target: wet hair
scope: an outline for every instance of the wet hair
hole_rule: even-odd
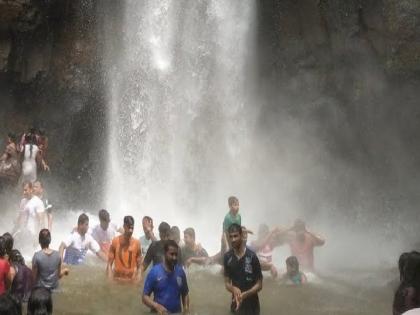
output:
[[[406,253],[401,254],[398,261],[398,265],[400,276],[400,280],[401,282],[403,278],[404,270],[405,266],[410,256],[410,253],[408,252],[404,252]]]
[[[12,142],[16,144],[17,140],[17,138],[16,134],[15,134],[11,132],[9,132],[7,136],[8,136],[8,137]]]
[[[24,181],[26,182],[23,182],[22,187],[23,188],[26,186],[28,186],[31,190],[33,186],[32,182],[28,181]]]
[[[8,294],[4,294],[0,295],[0,315],[21,315],[22,313],[20,304],[10,295]]]
[[[170,228],[170,232],[169,232],[171,237],[178,239],[180,239],[180,230],[178,226],[173,226]]]
[[[40,180],[36,180],[36,182],[35,180],[33,184],[37,184],[36,183],[40,185],[42,189],[43,187],[43,185],[41,181]]]
[[[12,235],[8,232],[7,232],[2,235],[4,236],[2,236],[5,242],[5,247],[7,255],[11,255],[10,254],[13,248],[14,243],[14,239]]]
[[[78,220],[78,225],[85,224],[87,222],[89,222],[89,218],[85,213],[81,213],[83,214],[79,215]]]
[[[184,230],[184,234],[188,235],[195,240],[195,231],[194,229],[190,227],[191,228],[188,228]]]
[[[168,235],[170,231],[171,227],[170,226],[167,222],[161,222],[158,228],[159,233],[164,235]]]
[[[296,256],[289,256],[286,260],[286,265],[293,266],[297,267],[297,270],[299,270],[299,262]]]
[[[240,235],[242,235],[243,231],[242,232],[242,227],[238,224],[236,223],[231,224],[228,228],[228,232],[229,234],[232,233],[239,232]]]
[[[28,303],[27,310],[27,315],[51,315],[53,311],[53,306],[52,299],[50,291],[46,289],[41,287],[36,287],[38,288],[33,289],[30,296]]]
[[[420,292],[420,253],[415,251],[408,253],[403,253],[400,257],[399,264],[400,272],[400,277],[401,281],[399,286],[395,293],[394,298],[393,306],[394,310],[406,310],[406,298],[408,291],[406,290],[410,288],[414,289],[414,294],[417,296]]]
[[[177,243],[173,240],[167,240],[166,242],[165,240],[164,247],[164,252],[167,253],[170,247],[176,248],[178,250],[179,247]]]
[[[0,236],[0,258],[2,258],[7,254],[6,249],[6,242],[3,236]]]
[[[17,265],[15,264],[20,264],[24,265],[25,263],[25,261],[22,255],[19,250],[15,249],[13,249],[10,254],[10,255],[9,259],[11,263]]]
[[[51,234],[49,230],[47,229],[42,229],[39,234],[39,243],[42,249],[47,248],[48,248],[51,242]]]
[[[27,134],[25,137],[25,142],[30,145],[30,157],[32,157],[33,149],[33,145],[36,144],[36,138],[35,134],[31,132],[32,133]]]
[[[100,209],[98,213],[98,218],[99,216],[100,221],[105,221],[109,222],[110,220],[110,215],[108,211],[104,209]]]
[[[135,222],[133,217],[131,216],[125,216],[123,221],[125,226],[134,226],[134,222]]]
[[[234,196],[230,196],[228,199],[228,203],[229,207],[233,205],[234,203],[238,203],[239,202],[238,198]]]
[[[152,222],[153,224],[153,219],[149,216],[144,216],[142,219],[142,221],[146,220]]]

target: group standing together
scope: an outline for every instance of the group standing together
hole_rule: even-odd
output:
[[[69,266],[84,264],[88,258],[89,251],[105,262],[107,276],[114,281],[138,284],[144,279],[144,284],[141,299],[146,306],[160,314],[189,312],[189,289],[185,269],[194,264],[200,265],[221,264],[224,275],[226,290],[232,295],[231,312],[239,314],[261,314],[258,293],[263,287],[263,271],[269,271],[275,279],[279,275],[272,258],[274,247],[289,243],[292,255],[286,261],[286,273],[280,278],[285,284],[302,285],[307,281],[302,269],[314,272],[314,247],[324,245],[323,238],[307,230],[304,222],[298,219],[292,227],[287,229],[277,228],[270,230],[267,225],[262,224],[259,229],[257,240],[248,244],[248,234],[253,232],[242,225],[238,198],[232,196],[228,198],[229,211],[223,220],[221,250],[212,257],[196,240],[196,233],[194,227],[189,227],[184,230],[182,240],[180,229],[165,222],[159,224],[157,237],[154,233],[153,219],[147,215],[141,219],[144,235],[139,239],[134,238],[135,219],[131,216],[125,216],[121,228],[112,222],[108,210],[102,209],[98,212],[99,224],[90,229],[88,214],[82,213],[78,218],[77,225],[66,239],[62,241],[58,251],[50,249],[52,220],[51,207],[44,197],[43,184],[39,180],[23,183],[23,197],[12,234],[7,233],[0,237],[0,294],[13,299],[19,305],[40,295],[52,307],[51,293],[58,289],[60,278],[70,273]],[[26,266],[21,254],[13,246],[15,240],[33,247],[36,234],[41,249],[33,255],[31,269]],[[3,294],[8,291],[9,295]]]

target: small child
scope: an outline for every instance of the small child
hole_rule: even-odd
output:
[[[222,243],[221,252],[222,256],[230,249],[230,245],[228,241],[228,238],[227,231],[230,225],[234,223],[241,225],[241,217],[239,213],[239,201],[237,197],[233,196],[232,196],[228,198],[229,211],[225,217],[223,223],[223,228]]]
[[[286,264],[287,270],[286,274],[284,274],[282,279],[286,284],[291,285],[300,285],[306,283],[307,281],[305,274],[299,271],[299,263],[296,257],[295,256],[291,256],[286,259]]]

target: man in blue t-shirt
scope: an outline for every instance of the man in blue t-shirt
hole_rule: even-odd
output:
[[[175,241],[169,240],[164,242],[164,262],[156,265],[151,269],[145,281],[142,300],[144,304],[160,314],[187,312],[189,308],[189,291],[185,273],[181,266],[177,264],[178,252],[178,246]],[[153,299],[150,297],[153,292]],[[181,306],[181,300],[182,302],[182,309]]]

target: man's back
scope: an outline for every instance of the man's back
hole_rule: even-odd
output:
[[[61,261],[60,256],[58,252],[53,250],[50,254],[45,253],[45,252],[41,250],[36,252],[33,258],[33,265],[37,267],[38,275],[36,281],[36,285],[39,286],[44,287],[48,289],[54,289],[58,287],[59,274],[60,272],[59,268]]]

